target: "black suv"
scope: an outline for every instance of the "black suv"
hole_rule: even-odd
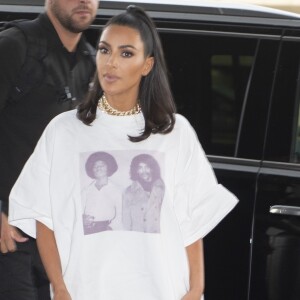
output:
[[[179,113],[185,115],[193,125],[221,183],[238,196],[240,203],[205,239],[206,290],[205,300],[300,300],[300,116],[299,111],[300,89],[300,16],[277,11],[256,9],[250,6],[202,6],[182,5],[150,3],[139,3],[155,20],[161,36],[170,73],[170,78]],[[31,19],[43,10],[43,0],[6,0],[0,0],[0,22],[16,19]],[[136,2],[102,1],[96,19],[87,36],[95,46],[101,28],[108,18],[124,9],[128,5]]]

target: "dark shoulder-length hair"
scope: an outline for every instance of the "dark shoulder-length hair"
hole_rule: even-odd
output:
[[[133,142],[138,142],[147,139],[151,133],[156,134],[156,133],[165,134],[171,132],[174,126],[176,109],[169,83],[166,64],[160,39],[154,23],[142,8],[130,4],[124,12],[111,18],[105,26],[104,29],[111,25],[127,26],[138,31],[144,44],[145,53],[145,57],[149,56],[154,58],[154,64],[152,69],[148,75],[143,77],[140,84],[138,97],[140,102],[141,108],[145,121],[145,126],[141,135],[133,137],[129,135],[129,140]],[[89,125],[96,119],[97,106],[99,99],[103,93],[98,78],[97,71],[94,77],[93,84],[84,102],[78,105],[77,116],[85,125]]]

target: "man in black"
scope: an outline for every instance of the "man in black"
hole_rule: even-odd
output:
[[[94,50],[84,39],[81,32],[89,27],[96,15],[98,4],[98,0],[45,0],[45,13],[41,14],[37,19],[26,23],[22,31],[22,22],[0,33],[0,168],[1,172],[0,185],[0,198],[2,205],[1,221],[0,260],[0,298],[7,300],[26,300],[49,299],[48,282],[38,254],[35,241],[7,223],[8,206],[8,197],[11,189],[27,159],[31,154],[42,132],[50,120],[59,113],[72,109],[83,99],[95,70],[94,58],[95,54]]]

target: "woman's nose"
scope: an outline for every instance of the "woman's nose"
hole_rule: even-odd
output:
[[[107,65],[112,67],[115,68],[119,65],[118,64],[117,59],[115,55],[111,54],[108,58],[106,63]]]

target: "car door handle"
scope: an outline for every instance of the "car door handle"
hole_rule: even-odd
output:
[[[291,206],[277,205],[273,205],[275,206],[271,206],[269,212],[273,214],[287,215],[294,216],[300,216],[300,207],[296,206]]]

